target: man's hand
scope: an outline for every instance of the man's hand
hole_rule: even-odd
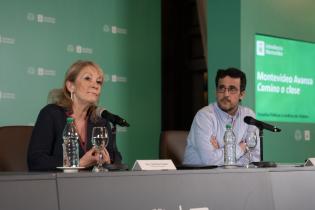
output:
[[[217,141],[215,136],[211,136],[210,142],[215,149],[219,149],[219,146],[218,141]]]
[[[239,144],[240,148],[242,151],[243,152],[245,152],[247,148],[247,146],[245,142],[243,141],[242,140]]]

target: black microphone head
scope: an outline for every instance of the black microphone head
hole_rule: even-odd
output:
[[[266,129],[273,132],[280,132],[281,130],[281,129],[276,127],[276,126],[271,125],[261,121],[257,120],[254,118],[250,116],[246,116],[245,118],[244,116],[244,122],[250,125],[253,125],[257,127],[262,130],[262,129]]]
[[[256,121],[253,117],[249,116],[245,116],[244,118],[244,122],[251,125],[255,125],[255,121]]]
[[[117,124],[124,127],[128,127],[130,126],[128,122],[119,116],[111,113],[104,108],[98,107],[97,107],[96,111],[96,115],[101,118],[103,118],[107,120],[116,125]]]
[[[96,116],[100,118],[102,118],[102,115],[103,111],[107,110],[101,107],[97,107],[95,111],[96,112]]]

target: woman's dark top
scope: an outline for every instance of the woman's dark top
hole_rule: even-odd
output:
[[[62,166],[63,162],[63,151],[62,146],[63,140],[62,136],[63,130],[66,124],[66,118],[68,117],[66,109],[57,105],[53,104],[48,104],[41,110],[39,114],[33,130],[28,150],[28,164],[29,170],[43,171],[44,170],[56,170],[56,167]],[[89,115],[87,126],[86,151],[92,148],[91,135],[93,126],[105,126],[108,128],[109,138],[109,142],[106,148],[110,154],[111,163],[121,163],[122,158],[117,148],[115,140],[115,136],[112,132],[110,123],[104,119],[98,119],[96,123],[92,122]],[[79,144],[79,155],[81,159],[85,152],[82,144]]]

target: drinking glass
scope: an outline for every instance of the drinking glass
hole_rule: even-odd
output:
[[[248,164],[246,166],[247,168],[251,167],[255,167],[255,166],[251,164],[252,160],[252,152],[255,147],[256,147],[257,143],[257,136],[255,131],[248,131],[246,134],[245,139],[246,147],[246,151],[248,155]]]
[[[109,140],[108,137],[108,132],[106,127],[93,127],[92,134],[92,143],[94,147],[97,151],[98,157],[98,161],[97,165],[94,166],[92,171],[95,172],[108,171],[107,169],[103,167],[101,161],[103,157],[102,156],[101,150],[103,150],[107,145]]]

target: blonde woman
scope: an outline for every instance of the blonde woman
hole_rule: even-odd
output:
[[[80,60],[71,65],[65,76],[64,84],[62,89],[54,89],[51,94],[53,101],[42,109],[39,114],[33,130],[28,151],[28,165],[30,170],[42,171],[45,170],[56,170],[56,167],[61,166],[63,162],[62,145],[63,141],[62,137],[62,133],[65,126],[67,117],[72,117],[74,121],[79,137],[79,145],[80,166],[88,168],[96,164],[99,157],[92,145],[91,140],[91,134],[93,126],[107,126],[109,134],[109,142],[107,148],[102,151],[102,163],[121,163],[121,156],[114,141],[114,135],[111,131],[111,126],[109,122],[104,119],[97,117],[95,112],[97,103],[98,103],[104,79],[103,73],[100,67],[92,61],[84,61]]]

